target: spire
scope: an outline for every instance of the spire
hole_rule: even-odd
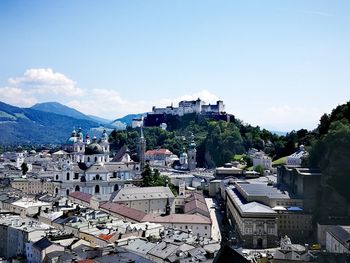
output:
[[[140,163],[140,170],[143,171],[145,163],[145,157],[146,145],[146,141],[144,137],[143,130],[143,126],[141,126],[140,129],[140,138],[138,148],[138,155]]]
[[[139,128],[141,128],[140,131],[140,139],[144,139],[143,130],[142,126]]]

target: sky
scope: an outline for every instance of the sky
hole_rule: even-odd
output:
[[[80,1],[32,1],[2,0],[0,4],[0,101],[23,107],[29,107],[38,102],[56,101],[86,113],[110,119],[114,119],[129,113],[149,112],[153,106],[176,105],[180,100],[200,98],[209,103],[214,103],[219,99],[223,100],[227,111],[245,122],[272,130],[287,131],[303,128],[312,129],[316,127],[322,114],[350,99],[350,1],[296,0],[246,0],[236,1],[204,0]]]

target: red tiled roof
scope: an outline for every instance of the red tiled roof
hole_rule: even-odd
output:
[[[190,196],[185,199],[186,202],[190,202],[194,200],[197,200],[205,204],[206,204],[204,196],[201,194],[195,192],[190,195],[192,196]]]
[[[192,213],[198,212],[206,216],[210,216],[207,205],[197,200],[193,200],[185,204],[184,209],[185,214]]]
[[[173,154],[170,150],[166,149],[153,149],[155,150],[150,150],[146,151],[145,155],[150,155],[165,154],[169,155]]]
[[[107,241],[113,237],[115,233],[111,233],[113,234],[100,234],[98,237],[102,239]]]
[[[95,261],[91,259],[86,259],[82,260],[78,260],[78,263],[95,263]]]
[[[92,195],[85,193],[77,191],[73,192],[68,195],[71,197],[79,200],[82,201],[89,203],[90,203],[90,201],[92,197]]]
[[[178,223],[195,224],[211,224],[211,219],[207,217],[197,214],[173,214],[166,216],[159,216],[148,214],[142,219],[143,222],[164,223],[170,223],[174,224]]]
[[[140,222],[144,218],[146,214],[143,212],[126,206],[113,202],[108,202],[101,204],[100,207],[105,210],[127,218],[130,219]]]

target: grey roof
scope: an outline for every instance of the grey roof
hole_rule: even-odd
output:
[[[92,260],[96,262],[107,263],[114,263],[118,262],[122,263],[129,262],[146,263],[150,263],[154,262],[142,256],[127,250],[120,247],[118,247],[116,251],[114,253],[97,258],[96,258]]]
[[[349,248],[350,242],[350,226],[331,226],[328,232],[336,239],[340,242],[346,247]]]
[[[156,246],[156,244],[151,242],[146,241],[148,240],[139,239],[129,240],[127,247],[126,245],[125,248],[138,253],[146,254],[152,249]]]
[[[76,257],[73,254],[66,251],[54,251],[47,254],[46,253],[45,261],[53,260],[54,259],[59,257],[61,261],[70,261]]]
[[[141,200],[145,199],[159,199],[170,198],[174,198],[174,196],[169,187],[141,187],[143,188],[137,187],[126,187],[119,190],[116,192],[112,201],[114,202],[123,201]]]
[[[94,164],[86,170],[86,173],[108,173],[108,170],[103,166],[105,165],[98,164]]]
[[[248,214],[276,214],[276,213],[273,209],[268,206],[261,204],[257,202],[247,202],[235,187],[234,187],[228,191],[228,193],[231,197],[241,213]]]
[[[261,204],[257,202],[251,202],[246,204],[245,204],[241,206],[242,211],[246,213],[273,213],[271,214],[277,213],[269,207],[265,205]]]
[[[268,186],[267,184],[257,183],[237,183],[238,188],[239,188],[248,196],[266,196],[270,198],[288,199],[290,198],[287,194],[283,193],[278,189],[277,188],[272,186]]]
[[[168,257],[178,249],[178,246],[168,243],[164,242],[160,242],[162,243],[157,244],[154,248],[149,251],[149,254],[162,259],[166,259]]]
[[[33,246],[39,249],[39,250],[43,250],[47,248],[53,244],[50,240],[45,237],[46,238],[43,238],[33,244]]]
[[[107,162],[109,163],[105,163],[104,166],[109,172],[121,171],[128,170],[132,170],[133,168],[127,164],[123,162]]]

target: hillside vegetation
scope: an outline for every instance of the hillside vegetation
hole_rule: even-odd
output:
[[[232,122],[216,121],[201,117],[195,114],[188,114],[182,117],[174,116],[169,117],[167,125],[168,129],[164,130],[158,127],[150,127],[144,128],[144,134],[147,141],[147,149],[153,149],[157,147],[167,148],[178,155],[183,152],[187,145],[188,139],[192,132],[195,136],[195,141],[197,145],[197,161],[199,166],[210,168],[223,165],[225,163],[234,160],[235,155],[239,155],[244,153],[250,148],[255,148],[264,151],[275,159],[291,154],[296,150],[297,143],[301,142],[307,145],[311,145],[308,130],[293,131],[285,136],[279,136],[259,127],[254,127],[244,123],[237,119]],[[113,131],[110,136],[111,145],[111,149],[116,151],[126,144],[132,152],[136,152],[136,146],[139,139],[139,129],[133,129],[129,127],[124,131]]]
[[[88,131],[92,128],[100,126],[99,124],[90,120],[78,119],[71,117],[53,113],[36,110],[29,108],[21,108],[13,106],[0,102],[0,144],[6,145],[31,144],[35,145],[40,144],[60,144],[65,142],[70,135],[73,127],[81,127],[84,131]]]
[[[324,114],[321,118],[320,123],[316,131],[317,134],[310,150],[310,154],[307,165],[320,168],[322,172],[322,179],[323,185],[331,187],[335,190],[350,202],[350,193],[349,189],[350,183],[350,173],[349,175],[350,167],[350,102],[339,106],[334,109],[331,114]]]

